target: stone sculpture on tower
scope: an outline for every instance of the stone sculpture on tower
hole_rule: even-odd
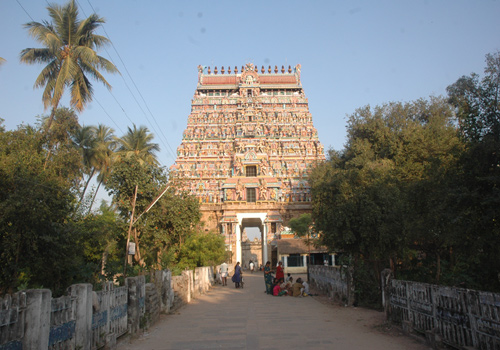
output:
[[[199,198],[203,216],[207,228],[226,234],[226,240],[230,245],[238,213],[265,213],[266,218],[262,224],[266,226],[269,241],[278,232],[284,220],[311,210],[311,198],[307,175],[312,165],[325,160],[324,149],[318,139],[317,131],[313,126],[312,119],[300,80],[301,70],[300,64],[286,71],[284,66],[278,72],[278,67],[259,70],[249,62],[238,71],[237,66],[232,73],[230,68],[221,70],[198,66],[198,83],[192,102],[191,110],[181,144],[177,150],[177,160],[171,168],[172,175],[182,181],[184,188]]]

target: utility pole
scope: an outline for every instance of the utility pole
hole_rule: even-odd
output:
[[[128,232],[126,247],[126,254],[124,266],[124,276],[126,276],[127,264],[128,259],[129,255],[128,253],[129,251],[129,247],[131,231],[133,226],[141,216],[149,211],[166,192],[170,187],[169,185],[165,187],[165,188],[148,206],[143,213],[141,213],[134,221],[134,217],[137,195],[138,189],[138,185],[136,185],[135,189],[133,202],[132,205],[132,210]]]
[[[125,261],[124,264],[124,277],[126,277],[127,265],[128,265],[129,249],[130,237],[133,224],[134,220],[134,215],[135,211],[136,201],[138,189],[138,185],[135,186],[135,187],[133,203],[132,204],[132,210],[128,232],[126,247]]]

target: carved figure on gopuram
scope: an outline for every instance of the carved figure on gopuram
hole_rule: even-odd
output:
[[[180,179],[184,190],[198,197],[201,204],[202,218],[206,223],[208,229],[233,234],[237,231],[233,225],[241,213],[265,213],[267,218],[260,221],[270,234],[286,224],[281,214],[289,218],[311,210],[310,188],[307,180],[308,172],[314,164],[325,160],[324,149],[319,140],[301,82],[302,67],[297,64],[294,68],[284,69],[258,67],[251,63],[233,69],[215,69],[201,65],[197,66],[198,75],[197,84],[182,141],[177,150],[177,159],[171,170],[171,177]]]

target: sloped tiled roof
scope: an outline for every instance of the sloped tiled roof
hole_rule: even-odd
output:
[[[306,244],[304,239],[282,239],[276,241],[279,254],[296,254],[317,253],[327,253],[328,249],[325,247],[316,248],[311,241],[310,250]]]

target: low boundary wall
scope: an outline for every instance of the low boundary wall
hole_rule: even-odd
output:
[[[125,334],[134,334],[149,327],[159,319],[160,313],[169,313],[173,308],[189,302],[201,294],[206,293],[215,282],[213,267],[201,267],[191,271],[184,271],[182,275],[173,277],[169,270],[155,271],[151,276],[152,283],[146,283],[146,276],[141,276],[126,278],[124,287],[117,287],[109,282],[104,284],[103,290],[93,292],[91,284],[78,284],[70,286],[64,296],[53,298],[50,290],[44,289],[26,290],[0,298],[0,350],[47,349],[53,350],[64,349],[80,349],[87,350],[116,348],[116,339]]]
[[[430,345],[436,348],[444,344],[458,348],[493,349],[500,349],[500,294],[457,288],[391,279],[390,271],[384,271],[382,278],[384,306],[388,320],[401,325],[407,333],[417,332],[425,335]]]
[[[329,296],[333,300],[346,306],[351,306],[354,302],[354,288],[351,271],[348,268],[337,266],[309,265],[309,284],[315,289]]]

